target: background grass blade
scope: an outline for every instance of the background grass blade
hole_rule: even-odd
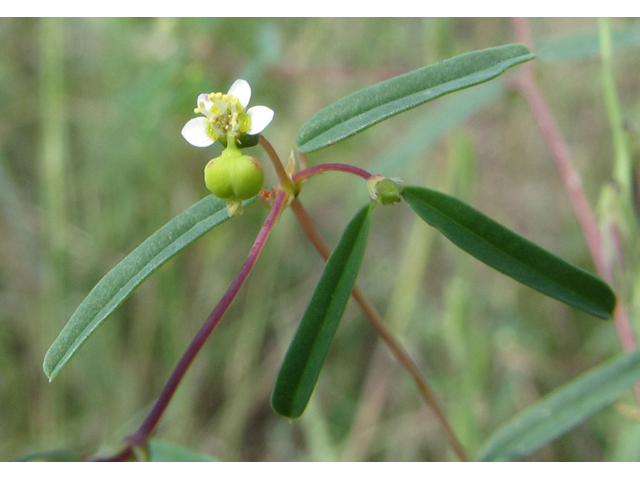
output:
[[[322,275],[296,333],[288,349],[276,380],[271,399],[272,407],[276,413],[291,418],[297,418],[304,412],[315,386],[328,351],[356,280],[366,246],[370,220],[370,212],[373,204],[369,204],[360,210],[347,227],[338,245],[327,261]]]
[[[351,94],[321,110],[300,128],[297,135],[296,143],[300,152],[307,153],[323,148],[353,135],[390,117],[452,92],[485,82],[498,76],[511,67],[530,60],[535,57],[525,45],[512,44],[468,53],[389,79]]]
[[[479,461],[500,461],[517,459],[533,452],[543,445],[555,439],[575,426],[580,422],[617,398],[640,381],[640,349],[617,357],[556,390],[506,423],[487,441],[479,456]]]
[[[408,186],[403,189],[402,196],[418,215],[429,224],[440,230],[446,237],[459,247],[493,268],[542,293],[600,318],[610,318],[615,307],[616,301],[614,293],[607,284],[598,278],[564,261],[531,242],[518,235],[459,200],[446,194],[420,187]]]
[[[44,371],[51,381],[55,378],[80,347],[103,321],[126,300],[142,282],[167,261],[205,233],[228,219],[225,201],[210,195],[192,206],[169,222],[153,234],[102,278],[78,307],[57,338],[46,353],[43,366]]]
[[[398,141],[388,145],[368,169],[389,177],[404,176],[406,171],[416,163],[416,159],[425,154],[447,133],[459,127],[469,118],[477,114],[508,91],[503,82],[498,81],[487,83],[458,93],[446,98],[425,112],[406,135]],[[404,178],[410,178],[409,174]]]

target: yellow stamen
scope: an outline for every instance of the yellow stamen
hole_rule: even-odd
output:
[[[244,113],[240,113],[238,116],[238,120],[239,128],[242,133],[246,133],[251,127],[251,118],[248,114]]]

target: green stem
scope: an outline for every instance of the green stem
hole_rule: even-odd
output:
[[[40,73],[41,71],[39,99],[41,119],[41,166],[40,171],[41,193],[41,202],[45,218],[46,232],[43,236],[46,240],[50,256],[59,262],[66,248],[65,234],[66,218],[66,196],[67,188],[65,184],[66,130],[64,86],[64,25],[62,19],[52,18],[41,19]]]
[[[41,344],[36,348],[40,351],[46,351],[50,339],[55,337],[56,323],[50,320],[59,316],[59,310],[64,293],[64,286],[67,279],[68,258],[67,233],[67,204],[68,188],[66,177],[67,138],[64,75],[64,37],[65,29],[64,18],[44,18],[39,21],[39,87],[38,96],[40,131],[38,176],[39,180],[40,228],[41,259],[39,263],[41,288],[39,303],[40,313],[38,321],[33,323],[34,333],[32,340]],[[43,404],[44,394],[38,393],[37,388],[32,397],[38,408],[38,421],[34,423],[36,437],[45,436],[56,428],[56,419],[61,417],[55,406],[60,404],[51,398]]]
[[[603,212],[604,220],[610,228],[614,244],[619,247],[618,256],[619,260],[618,264],[621,275],[617,278],[622,286],[621,290],[629,292],[631,305],[637,305],[640,300],[640,274],[638,267],[639,252],[637,239],[638,227],[633,201],[633,168],[628,139],[626,134],[621,106],[616,87],[613,69],[613,54],[611,29],[609,19],[600,17],[598,24],[601,60],[601,75],[604,101],[606,106],[611,131],[614,154],[614,161],[612,174],[617,186],[613,194],[614,198],[612,204],[606,206]],[[635,323],[636,331],[640,326],[640,319],[636,319]],[[640,400],[640,385],[638,389]]]
[[[625,200],[629,199],[632,185],[631,163],[620,104],[616,89],[613,70],[611,30],[609,20],[605,18],[599,18],[598,23],[601,59],[602,65],[601,74],[604,98],[609,119],[615,156],[613,176],[620,187],[622,195]]]

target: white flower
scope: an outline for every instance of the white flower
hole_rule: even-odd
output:
[[[189,143],[197,147],[205,147],[211,145],[220,137],[227,137],[231,135],[237,138],[242,134],[255,135],[263,131],[273,119],[274,114],[273,110],[265,106],[254,106],[245,111],[251,96],[251,87],[247,81],[238,78],[233,84],[227,94],[218,93],[202,94],[198,96],[195,112],[204,115],[189,120],[182,129],[182,135]]]

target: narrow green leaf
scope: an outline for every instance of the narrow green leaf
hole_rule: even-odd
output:
[[[373,204],[369,204],[360,210],[347,227],[338,245],[327,261],[322,275],[296,333],[288,349],[276,380],[271,399],[273,409],[276,413],[291,418],[297,418],[304,412],[318,379],[323,364],[356,280],[366,245],[370,220],[370,212]]]
[[[165,440],[155,439],[156,438],[149,440],[149,446],[150,462],[216,462],[217,460],[209,455],[201,452],[195,451],[183,446]]]
[[[609,286],[600,279],[566,262],[513,232],[454,197],[422,187],[408,186],[403,189],[402,196],[423,220],[438,229],[450,240],[459,247],[493,268],[542,293],[600,318],[607,319],[611,317],[616,303],[615,295]]]
[[[104,320],[125,301],[142,282],[167,261],[205,233],[228,219],[225,201],[210,195],[189,208],[162,227],[147,239],[103,277],[78,307],[46,354],[43,365],[44,371],[51,381],[56,377],[80,347]]]
[[[577,378],[564,386],[559,388],[510,420],[496,431],[485,444],[479,456],[479,461],[501,461],[517,459],[532,453],[540,447],[560,436],[622,395],[640,381],[640,349],[629,353],[622,354]]]
[[[349,95],[318,112],[299,129],[296,140],[299,152],[308,153],[326,147],[351,136],[390,117],[452,92],[485,82],[498,76],[511,67],[530,60],[535,57],[525,45],[513,44],[468,53],[398,76],[371,86]]]

